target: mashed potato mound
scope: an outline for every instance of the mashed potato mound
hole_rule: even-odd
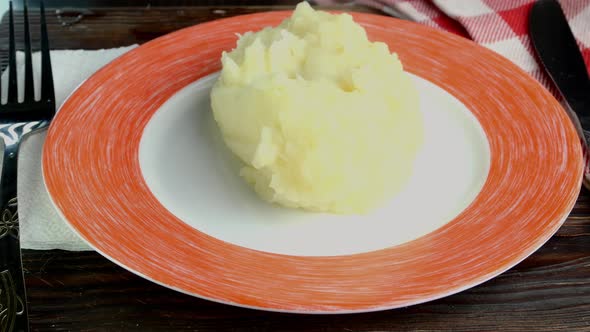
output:
[[[418,94],[409,76],[405,73],[397,56],[390,53],[387,45],[380,42],[370,42],[363,28],[347,14],[334,15],[313,10],[306,2],[299,4],[291,17],[275,28],[266,28],[256,33],[248,32],[240,38],[235,49],[222,55],[222,72],[211,93],[211,101],[215,119],[227,145],[245,164],[240,173],[265,200],[289,207],[299,207],[307,210],[354,214],[366,213],[400,191],[411,175],[416,154],[422,142],[423,132],[422,118],[418,108]]]

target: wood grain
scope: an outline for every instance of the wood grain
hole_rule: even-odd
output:
[[[498,277],[475,288],[441,300],[407,308],[367,314],[320,316],[308,316],[271,313],[231,307],[193,298],[164,288],[142,279],[120,268],[94,252],[24,251],[24,261],[32,331],[300,331],[380,331],[384,330],[441,331],[590,331],[590,193],[583,189],[573,212],[558,233],[538,251],[516,267]],[[61,27],[54,16],[49,17],[52,46],[56,48],[98,48],[119,46],[145,41],[173,30],[207,20],[218,15],[212,12],[218,8],[203,8],[133,9],[96,10],[96,15],[73,27]],[[246,12],[273,9],[278,7],[239,8],[227,7],[225,15],[233,15]],[[2,38],[6,35],[6,24],[1,24],[0,31]],[[0,50],[8,44],[0,37]]]
[[[124,46],[136,43],[143,43],[152,39],[182,28],[211,20],[272,10],[291,10],[294,6],[282,5],[274,6],[246,6],[242,7],[220,6],[178,7],[107,8],[98,8],[90,9],[93,13],[82,19],[80,23],[70,26],[62,26],[53,10],[47,10],[48,31],[50,39],[50,44],[53,49],[75,49],[79,48],[96,49]],[[8,34],[6,17],[4,17],[0,26],[0,49],[4,50],[8,48],[7,38]],[[22,41],[22,16],[20,12],[16,12],[15,17],[17,41]],[[37,26],[39,21],[38,12],[33,11],[29,13],[31,25]],[[348,9],[361,12],[375,12],[374,10],[364,7],[347,7]],[[33,43],[39,40],[39,30],[31,29]],[[336,9],[343,9],[343,7],[318,7],[325,10]],[[17,43],[17,48],[21,45]]]

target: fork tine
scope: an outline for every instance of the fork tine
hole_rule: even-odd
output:
[[[13,10],[12,1],[10,1],[9,6],[9,73],[8,94],[8,98],[7,96],[8,103],[16,103],[18,96],[17,79],[16,58],[15,35],[14,27]]]
[[[30,37],[29,24],[27,3],[28,2],[24,1],[24,30],[25,52],[25,80],[24,101],[34,101],[34,85],[32,63],[31,38]]]
[[[42,63],[41,74],[41,101],[55,103],[53,78],[52,76],[50,55],[49,46],[47,27],[45,15],[45,10],[43,1],[40,1],[41,27],[41,58]]]

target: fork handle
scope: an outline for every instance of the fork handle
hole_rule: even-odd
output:
[[[0,216],[0,331],[28,331],[28,317],[26,303],[26,293],[22,265],[19,235],[19,223],[17,205],[17,174],[18,144],[13,144],[5,148],[0,181],[0,204],[2,208]]]

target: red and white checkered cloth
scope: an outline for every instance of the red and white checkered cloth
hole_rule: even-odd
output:
[[[537,61],[534,52],[528,33],[528,16],[535,0],[356,0],[355,3],[380,9],[386,13],[396,12],[401,13],[416,22],[451,32],[463,36],[499,53],[509,59],[538,80],[555,94],[555,89]],[[561,0],[560,3],[584,57],[587,67],[590,65],[590,0]],[[326,0],[315,0],[317,4],[327,5],[351,1]]]

